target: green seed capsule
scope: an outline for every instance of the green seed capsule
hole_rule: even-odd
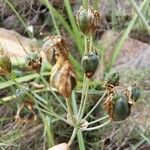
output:
[[[131,92],[132,92],[131,99],[134,100],[135,103],[139,98],[140,96],[140,88],[135,85],[134,87],[133,85]]]
[[[98,67],[99,63],[99,59],[98,55],[92,52],[93,53],[86,54],[83,58],[81,62],[81,64],[83,68],[87,78],[91,78],[94,74],[95,72]]]
[[[112,72],[108,74],[107,74],[105,78],[106,83],[109,84],[114,85],[115,86],[119,84],[119,81],[120,77],[118,72]]]
[[[20,88],[22,89],[17,89],[16,92],[16,98],[20,101],[24,101],[22,102],[29,101],[31,99],[29,95],[30,91],[28,88]]]
[[[27,54],[26,59],[26,61],[29,67],[32,67],[30,68],[37,71],[41,71],[40,70],[42,63],[42,58],[37,52],[33,52],[29,54]]]
[[[113,104],[114,102],[113,107],[113,119],[114,121],[118,121],[125,120],[130,114],[130,108],[128,107],[128,103],[127,99],[125,95],[117,95],[116,97],[116,94],[113,98]]]
[[[77,24],[80,30],[85,34],[93,35],[94,34],[100,20],[100,16],[98,12],[94,10],[90,7],[87,9],[86,9],[82,7],[81,7],[79,11],[77,12],[76,19]]]
[[[8,75],[6,74],[11,73],[12,67],[12,66],[9,56],[8,58],[5,54],[1,54],[0,57],[0,75]]]

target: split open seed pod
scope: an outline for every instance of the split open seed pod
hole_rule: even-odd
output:
[[[26,58],[26,62],[29,68],[38,72],[40,71],[42,63],[42,58],[37,52],[33,52],[28,54],[27,53],[25,60]]]
[[[79,28],[84,34],[89,35],[93,35],[95,32],[98,26],[100,21],[100,17],[99,13],[95,10],[92,9],[94,8],[89,7],[86,9],[87,8],[83,8],[83,6],[81,6],[79,11],[77,12],[76,19],[77,24]]]
[[[11,73],[12,68],[12,64],[10,58],[5,54],[3,49],[1,47],[0,49],[0,75],[7,75]]]
[[[105,76],[105,81],[106,85],[111,85],[115,86],[119,84],[119,81],[120,77],[118,72],[114,71],[112,72],[111,72]]]
[[[26,102],[33,103],[31,96],[30,98],[31,92],[28,88],[24,87],[20,88],[22,89],[17,89],[16,92],[16,97],[19,101],[20,102]]]
[[[61,54],[64,58],[66,61],[68,58],[68,54],[69,52],[68,47],[66,43],[64,38],[62,36],[58,35],[56,36],[51,36],[47,37],[42,47],[43,50],[48,61],[52,66],[56,64],[57,58],[55,57],[59,54]]]
[[[93,77],[94,74],[98,67],[99,63],[99,56],[93,52],[92,52],[90,53],[89,53],[83,56],[82,61],[81,59],[81,64],[85,73],[87,78],[89,78]]]
[[[127,90],[131,93],[131,97],[130,97],[135,103],[140,97],[140,93],[141,95],[140,89],[136,84],[128,87],[127,86]]]

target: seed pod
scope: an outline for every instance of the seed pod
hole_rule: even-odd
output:
[[[83,57],[81,61],[81,64],[83,68],[87,78],[89,78],[93,77],[94,74],[98,67],[99,63],[99,56],[96,54],[92,52],[92,53],[87,54],[84,56]]]
[[[93,35],[95,32],[98,26],[100,20],[100,16],[98,12],[95,10],[94,10],[90,7],[87,8],[89,9],[86,9],[81,6],[80,10],[77,12],[76,19],[77,24],[79,28],[84,34]]]
[[[116,95],[118,96],[114,95],[113,98],[113,104],[114,102],[113,107],[113,119],[114,121],[118,121],[125,120],[130,114],[130,109],[128,105],[128,101],[126,96],[124,95]]]
[[[68,59],[68,55],[69,51],[66,43],[64,38],[58,35],[56,36],[51,36],[47,37],[47,38],[42,47],[43,50],[48,61],[52,66],[56,64],[57,59],[57,55],[62,55],[63,59],[66,60]]]
[[[73,69],[73,67],[68,60],[66,61],[64,61],[61,65],[57,63],[52,67],[50,82],[51,85],[57,89],[60,94],[66,98],[69,98],[71,95],[73,89],[75,88],[76,84],[76,77],[75,73]]]
[[[130,93],[131,97],[130,95],[131,100],[133,100],[135,102],[139,99],[140,95],[140,88],[136,85],[131,85],[133,86],[129,86],[127,89],[131,94]],[[127,93],[127,95],[128,95],[128,94]]]
[[[42,58],[37,52],[33,52],[29,54],[27,54],[26,59],[26,61],[28,65],[28,67],[38,72],[40,71],[42,63]]]
[[[12,65],[9,57],[4,54],[1,54],[0,57],[0,75],[8,75],[6,74],[11,73],[12,67]]]
[[[119,73],[114,71],[115,72],[112,72],[106,75],[105,80],[106,84],[112,85],[115,86],[119,84],[119,80],[120,78]]]
[[[22,89],[17,89],[16,92],[16,98],[21,102],[32,102],[32,100],[30,96],[28,95],[32,93],[30,91],[28,88],[20,88]]]
[[[33,102],[29,94],[31,94],[30,90],[27,88],[20,88],[22,89],[17,89],[16,92],[16,97],[20,103],[20,105],[15,116],[15,121],[18,123],[29,123],[29,122],[37,120],[37,116],[34,107],[33,109],[34,104],[34,100]],[[21,113],[24,108],[27,108],[29,111],[29,113],[23,117],[19,115],[21,114]],[[30,115],[28,114],[32,114],[32,116]]]

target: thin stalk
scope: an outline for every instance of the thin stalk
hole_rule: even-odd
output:
[[[41,112],[41,116],[44,123],[44,127],[46,131],[48,141],[46,142],[48,142],[48,146],[51,147],[55,145],[54,139],[52,131],[52,125],[50,117],[49,119],[48,116],[44,116],[43,112],[42,114]]]
[[[71,125],[66,119],[60,116],[53,111],[48,108],[40,102],[36,100],[36,104],[37,102],[36,107],[37,109],[41,110],[41,111],[46,113],[56,118],[57,119],[59,119],[70,125]],[[38,104],[44,108],[45,109],[40,108],[37,104]]]
[[[79,118],[82,108],[84,102],[85,92],[87,86],[86,82],[87,83],[86,81],[87,79],[85,75],[84,74],[83,85],[82,92],[81,101],[79,109],[78,116]]]
[[[96,10],[98,10],[98,4],[100,3],[99,0],[93,0],[93,8]]]
[[[84,129],[83,131],[91,131],[99,129],[104,127],[110,123],[111,121],[109,119],[108,121],[98,126],[93,127]]]
[[[70,147],[74,140],[76,136],[77,131],[77,127],[76,129],[75,127],[72,133],[71,137],[67,145],[69,146],[67,147]]]
[[[75,115],[76,116],[77,116],[78,110],[76,100],[75,93],[76,92],[72,91],[72,101],[73,111]],[[77,133],[77,129],[75,127],[72,133],[71,137],[68,143],[68,147],[69,145],[70,147],[73,142],[75,138]]]
[[[84,36],[85,40],[84,42],[85,46],[85,51],[84,52],[85,54],[88,53],[88,38],[85,34],[85,38]]]
[[[99,104],[104,98],[106,96],[107,92],[105,91],[102,96],[94,106],[84,118],[85,119],[92,113]]]
[[[137,14],[138,16],[141,20],[145,26],[145,27],[149,33],[150,35],[150,27],[147,22],[140,10],[137,5],[134,1],[135,0],[128,0],[130,4],[133,8]]]
[[[84,102],[82,107],[80,117],[79,115],[79,119],[80,121],[82,117],[83,117],[85,109],[86,103],[88,99],[87,100],[89,86],[89,79],[87,79],[86,83],[87,81],[87,87],[85,93]]]
[[[92,48],[93,38],[91,35],[89,38],[90,41],[88,42],[90,43],[89,46],[89,52],[92,52]]]
[[[87,9],[89,4],[89,0],[83,0],[83,7]]]
[[[76,126],[76,122],[75,117],[74,117],[72,108],[71,99],[67,98],[65,99],[66,101],[67,107],[67,111],[70,118],[72,122],[73,126]]]
[[[67,111],[67,108],[66,107],[60,99],[51,88],[47,82],[40,73],[39,76],[40,74],[40,77],[44,83],[49,89],[55,97],[57,101],[61,104],[63,108]]]
[[[88,125],[90,125],[101,121],[108,118],[110,116],[106,115],[108,116],[105,116],[96,120],[93,121],[88,123]]]

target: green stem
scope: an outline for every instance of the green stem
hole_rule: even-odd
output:
[[[108,118],[110,116],[106,115],[108,116],[105,116],[96,120],[93,121],[88,123],[88,125],[90,125],[101,121]]]
[[[98,126],[93,127],[84,129],[84,131],[91,131],[96,130],[102,128],[107,125],[111,122],[109,119],[108,121]]]
[[[93,0],[93,7],[95,10],[99,10],[98,9],[99,0]]]
[[[37,109],[40,110],[45,113],[63,121],[68,124],[71,125],[71,124],[64,118],[55,113],[54,111],[51,110],[44,105],[40,102],[36,100],[35,99],[36,103],[37,103],[36,106]],[[40,108],[38,105],[42,106],[44,109]],[[39,104],[37,105],[37,104]]]
[[[84,141],[83,137],[82,132],[81,130],[75,128],[73,131],[72,135],[68,143],[68,147],[69,146],[71,145],[73,141],[76,136],[76,134],[77,134],[79,146],[80,150],[85,150]],[[73,109],[75,115],[79,114],[78,113],[77,104],[74,91],[73,91],[72,95]]]
[[[71,99],[67,98],[66,97],[67,110],[69,116],[72,122],[72,125],[75,126],[76,126],[76,122],[75,117],[74,117],[72,108]]]
[[[84,141],[83,134],[81,130],[78,130],[77,133],[78,141],[79,145],[79,149],[81,150],[85,150],[85,146]]]
[[[94,106],[84,118],[85,119],[92,113],[99,104],[104,98],[106,96],[107,92],[105,91],[102,96]]]
[[[89,4],[89,0],[83,0],[83,6],[86,10],[87,9]]]
[[[140,10],[134,1],[135,0],[128,0],[130,4],[134,9],[137,14],[145,26],[145,27],[149,33],[150,35],[150,27],[147,22]]]
[[[79,118],[82,108],[84,102],[85,92],[87,86],[86,82],[87,83],[86,81],[87,79],[85,75],[84,74],[83,85],[82,92],[81,101],[79,109],[78,116]]]
[[[66,107],[61,100],[55,93],[51,88],[47,82],[43,77],[41,74],[39,74],[41,79],[42,79],[42,80],[52,93],[56,99],[62,106],[67,112],[67,108]]]
[[[67,147],[70,147],[74,140],[76,136],[77,131],[77,127],[76,129],[75,127],[72,133],[71,137],[67,145],[69,146]]]
[[[87,87],[85,93],[84,101],[83,104],[79,118],[79,120],[81,120],[84,114],[86,104],[87,100],[88,93],[89,85],[89,79],[86,80]]]

